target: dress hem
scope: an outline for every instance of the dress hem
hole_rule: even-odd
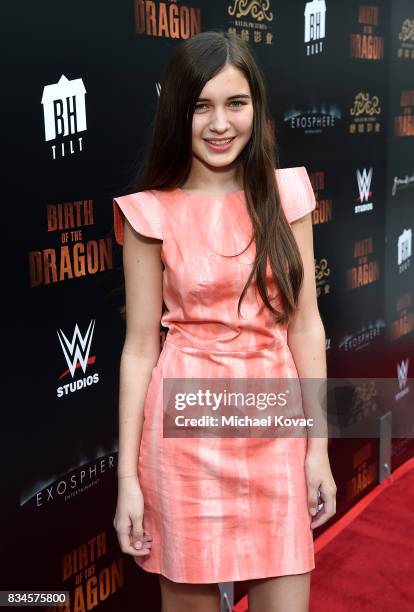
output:
[[[206,584],[230,582],[240,582],[250,580],[262,579],[276,577],[291,575],[298,575],[312,571],[316,566],[314,562],[311,566],[297,567],[291,570],[285,570],[281,573],[276,571],[270,571],[263,572],[258,575],[247,575],[240,577],[240,574],[236,577],[232,576],[224,577],[208,580],[204,578],[200,579],[182,579],[173,578],[171,574],[161,570],[145,568],[136,562],[136,565],[146,572],[159,574],[176,583],[197,584]]]

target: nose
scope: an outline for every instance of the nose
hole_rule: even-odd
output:
[[[213,112],[211,116],[210,127],[211,130],[217,132],[224,132],[228,129],[229,125],[227,114],[225,109],[218,107]]]

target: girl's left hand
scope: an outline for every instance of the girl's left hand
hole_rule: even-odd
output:
[[[308,451],[305,460],[305,469],[308,491],[308,506],[310,514],[317,517],[311,523],[311,530],[320,526],[330,519],[336,512],[336,496],[337,488],[331,471],[327,449],[320,451]]]

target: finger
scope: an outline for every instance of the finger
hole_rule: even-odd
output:
[[[311,529],[315,529],[323,524],[328,520],[329,516],[325,508],[324,507],[320,509],[320,510],[314,519],[312,520],[310,525]]]
[[[322,525],[323,524],[336,513],[336,505],[335,496],[326,500],[320,510],[315,519],[311,523],[311,528],[314,529]]]
[[[310,487],[308,493],[308,505],[309,511],[312,516],[316,515],[318,511],[318,493],[319,493],[318,489],[314,487]]]
[[[129,539],[129,535],[121,532],[118,536],[119,541],[122,552],[129,554],[133,556],[141,556],[150,552],[151,546],[151,542],[146,542],[143,548],[140,550],[135,549],[131,544]]]
[[[151,550],[150,548],[142,548],[141,550],[137,550],[132,546],[130,546],[126,549],[121,549],[123,553],[129,554],[130,555],[134,557],[138,557],[148,555],[150,554]]]
[[[140,540],[134,543],[131,543],[131,544],[136,550],[140,550],[144,548],[151,548],[152,544],[152,540],[147,540],[143,539],[145,540]],[[136,545],[139,541],[141,544],[140,548],[139,546],[138,548]]]
[[[150,532],[144,531],[143,532],[142,540],[151,540],[153,538],[152,534],[148,533]]]
[[[145,531],[143,531],[143,535],[139,535],[139,530],[136,530],[135,535],[136,536],[132,535],[131,538],[130,542],[133,547],[137,550],[140,550],[146,547],[148,547],[148,544],[151,545],[152,539],[152,535]]]
[[[152,544],[152,540],[144,540],[140,548],[138,549],[134,546],[130,539],[129,535],[122,532],[119,536],[120,544],[122,552],[136,556],[140,556],[144,554],[148,554],[151,548]]]
[[[119,542],[122,552],[135,556],[140,556],[144,554],[148,554],[151,548],[152,542],[152,536],[147,532],[145,532],[141,542],[141,546],[138,548],[135,547],[133,541],[131,541],[131,526],[127,527],[118,527],[117,532]]]
[[[144,537],[142,522],[142,516],[134,517],[131,517],[132,525],[130,539],[130,543],[135,549],[140,550],[143,546],[143,535]]]

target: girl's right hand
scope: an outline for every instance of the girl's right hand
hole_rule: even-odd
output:
[[[149,555],[152,543],[152,535],[143,531],[143,524],[144,500],[138,478],[134,476],[118,478],[118,496],[116,512],[113,524],[116,531],[122,552],[137,556]]]

